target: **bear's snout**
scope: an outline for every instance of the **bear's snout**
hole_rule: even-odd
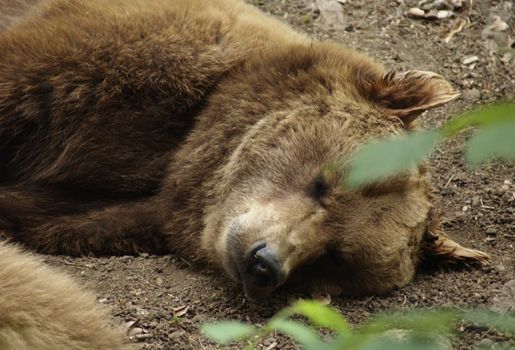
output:
[[[264,241],[259,241],[251,246],[247,252],[242,251],[232,255],[230,268],[233,276],[237,276],[237,278],[243,285],[245,295],[250,299],[258,300],[266,297],[274,291],[277,287],[283,283],[285,275],[282,268],[283,265],[276,249]],[[237,257],[239,254],[240,258]]]
[[[276,287],[282,279],[282,271],[281,264],[278,257],[277,251],[271,247],[267,246],[266,242],[258,242],[250,252],[246,259],[246,267],[245,272],[248,282],[257,287]]]
[[[263,201],[255,200],[247,207],[237,210],[242,214],[236,215],[226,221],[221,238],[216,246],[218,254],[222,258],[224,270],[235,280],[242,283],[246,296],[251,299],[263,299],[287,281],[292,271],[307,262],[319,257],[323,252],[329,238],[320,227],[319,222],[323,217],[323,213],[315,208],[311,199],[304,199],[302,195],[294,194],[280,200],[272,201]]]
[[[246,267],[244,271],[241,275],[241,279],[246,297],[252,300],[261,300],[267,297],[282,284],[284,275],[281,268],[281,264],[274,250],[267,248],[266,244],[253,254],[249,255],[246,261]]]

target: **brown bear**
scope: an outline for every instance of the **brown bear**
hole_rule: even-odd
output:
[[[124,333],[119,329],[114,329],[109,326],[105,310],[98,307],[94,296],[84,291],[72,280],[64,274],[44,265],[40,258],[24,252],[15,246],[0,242],[0,350],[126,350],[134,348],[124,343]]]
[[[436,228],[433,191],[426,166],[414,168],[401,175],[364,188],[352,189],[342,185],[345,167],[329,171],[334,162],[347,159],[358,146],[374,137],[401,134],[414,128],[414,121],[422,112],[455,99],[459,95],[441,75],[423,71],[390,73],[367,57],[333,43],[314,41],[239,0],[159,0],[103,1],[44,0],[0,33],[0,229],[27,246],[45,254],[96,255],[175,252],[190,260],[224,270],[232,279],[241,282],[248,298],[263,298],[287,281],[327,292],[349,294],[382,293],[409,283],[421,258],[437,256],[449,262],[462,260],[488,262],[487,254],[461,247]]]

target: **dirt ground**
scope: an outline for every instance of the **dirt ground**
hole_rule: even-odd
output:
[[[428,7],[433,2],[380,0],[315,1],[303,0],[254,0],[255,5],[319,39],[330,39],[367,53],[392,69],[401,70],[414,68],[438,72],[448,78],[463,94],[461,99],[422,117],[425,126],[438,126],[454,115],[475,105],[499,99],[513,99],[515,92],[515,48],[515,8],[510,1],[448,1],[462,6],[453,10],[450,17],[439,19],[410,18],[405,12],[412,6]],[[515,188],[514,167],[496,163],[479,169],[468,169],[462,162],[462,147],[466,135],[445,144],[432,155],[431,161],[434,168],[434,180],[441,196],[440,207],[450,221],[445,227],[452,237],[465,245],[484,250],[492,255],[493,265],[480,269],[432,269],[421,271],[409,286],[382,297],[332,298],[331,305],[339,309],[354,325],[362,322],[371,314],[384,310],[450,306],[458,308],[481,306],[501,312],[515,312],[515,227],[514,216]],[[259,325],[291,301],[306,296],[282,290],[261,306],[246,301],[240,288],[218,273],[198,271],[176,256],[143,256],[136,257],[86,258],[44,257],[48,262],[69,272],[96,291],[100,302],[109,306],[115,321],[126,325],[132,341],[142,349],[209,349],[215,346],[199,334],[198,328],[204,321],[235,319]],[[493,330],[461,326],[453,343],[455,348],[468,349],[500,342],[507,348],[515,347],[515,339],[509,339]],[[272,335],[260,345],[263,349],[291,349],[296,347],[284,337]],[[494,15],[498,15],[509,27],[496,26]]]

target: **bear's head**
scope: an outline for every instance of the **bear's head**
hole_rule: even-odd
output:
[[[202,244],[206,250],[214,251],[212,260],[218,262],[232,278],[242,283],[247,297],[254,299],[264,298],[287,281],[304,288],[334,294],[354,294],[383,293],[406,284],[411,280],[420,261],[434,257],[446,262],[469,261],[488,262],[487,254],[460,246],[439,230],[433,202],[433,189],[425,166],[416,167],[379,183],[357,189],[345,187],[343,179],[346,171],[345,162],[357,147],[375,137],[401,134],[414,127],[413,122],[423,111],[450,101],[459,96],[444,78],[434,73],[422,71],[384,74],[376,66],[356,63],[356,67],[339,77],[327,77],[320,65],[309,73],[314,77],[310,81],[324,77],[319,90],[310,87],[311,102],[304,96],[280,110],[269,113],[248,129],[226,164],[220,171],[220,202],[209,212]]]

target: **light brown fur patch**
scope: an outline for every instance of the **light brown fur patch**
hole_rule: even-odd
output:
[[[111,327],[108,322],[108,316],[106,310],[98,305],[93,294],[86,291],[68,276],[44,264],[40,258],[4,242],[0,242],[0,349],[33,350],[127,350],[132,348],[125,344],[125,338],[122,331]]]

